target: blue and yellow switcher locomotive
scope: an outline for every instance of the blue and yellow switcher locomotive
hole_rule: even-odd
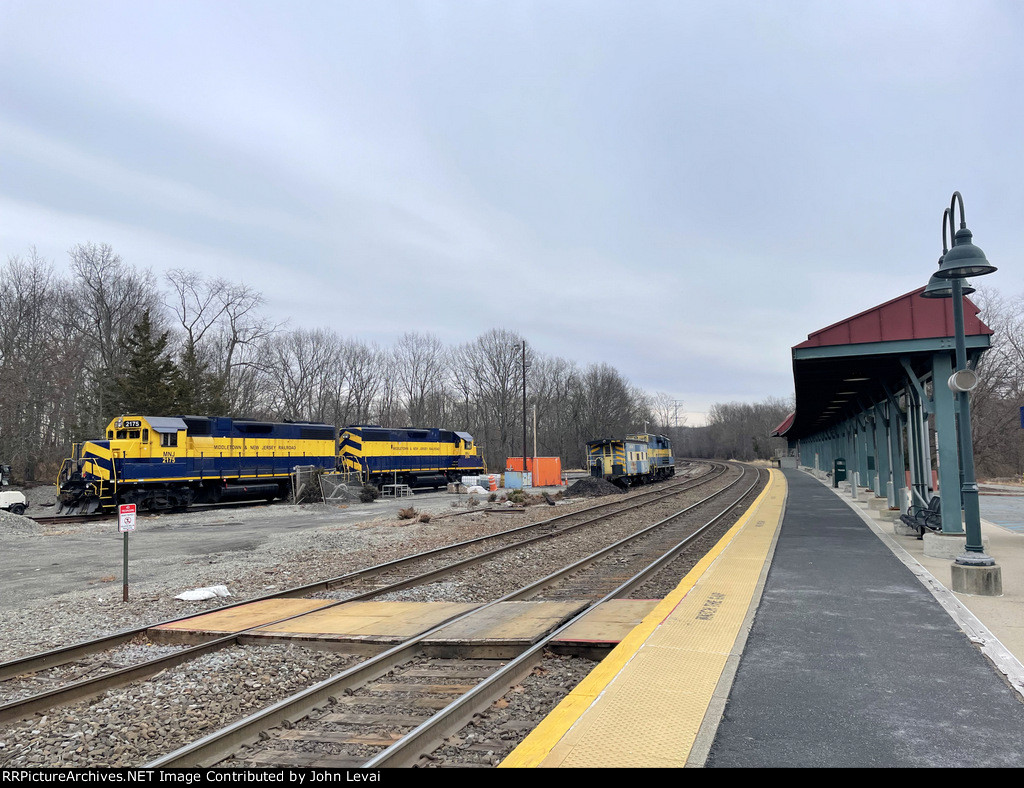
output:
[[[589,468],[591,476],[605,479],[623,488],[663,480],[675,474],[675,466],[670,440],[665,435],[644,434],[630,435],[623,439],[599,439],[587,443]]]

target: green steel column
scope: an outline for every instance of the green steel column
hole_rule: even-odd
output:
[[[887,434],[887,427],[884,413],[885,405],[880,403],[874,407],[875,415],[875,431],[874,435],[876,452],[876,467],[878,482],[875,493],[883,497],[887,496],[887,487],[890,480],[890,461]]]
[[[963,477],[960,490],[966,534],[965,554],[958,557],[955,563],[985,566],[993,566],[995,562],[984,551],[981,532],[980,509],[974,463],[972,428],[970,420],[969,392],[961,392],[957,402],[959,417],[960,449]],[[956,342],[956,367],[959,372],[967,368],[963,311],[963,279],[953,279],[953,305]],[[971,240],[968,232],[967,241]]]
[[[855,480],[855,473],[859,471],[860,466],[859,461],[858,444],[856,432],[856,424],[851,419],[847,419],[846,424],[847,446],[847,452],[846,456],[848,473],[848,479],[853,486]]]
[[[856,438],[858,445],[858,459],[859,481],[862,488],[870,486],[869,465],[868,466],[869,451],[867,421],[862,414],[858,414],[855,421],[857,433]]]
[[[888,427],[892,461],[893,489],[895,506],[899,507],[901,502],[900,492],[905,486],[905,462],[902,447],[902,434],[904,419],[898,407],[893,401],[888,402],[889,423]]]
[[[960,485],[961,481],[958,454],[955,396],[946,383],[953,371],[951,359],[947,352],[938,352],[932,356],[933,376],[933,399],[935,414],[935,427],[938,438],[938,463],[939,487],[942,504],[942,533],[962,534]]]
[[[915,390],[909,399],[907,418],[908,432],[907,437],[909,450],[911,483],[915,502],[920,505],[928,505],[928,483],[926,479],[926,472],[930,472],[930,468],[926,469],[924,465],[922,446],[922,423],[923,417],[920,397]]]

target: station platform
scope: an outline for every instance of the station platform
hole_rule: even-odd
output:
[[[501,768],[718,767],[877,768],[1024,767],[1024,535],[1019,532],[1024,496],[1004,499],[982,527],[986,550],[1002,569],[1003,596],[975,597],[951,592],[951,560],[925,556],[923,540],[897,534],[893,522],[861,496],[858,502],[802,470],[773,470],[769,486],[717,546],[501,764]]]

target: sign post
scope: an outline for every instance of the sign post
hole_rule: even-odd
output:
[[[119,531],[123,533],[123,601],[128,602],[128,533],[135,530],[136,504],[124,504],[119,506]]]

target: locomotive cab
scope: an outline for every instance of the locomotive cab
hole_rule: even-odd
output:
[[[149,475],[139,472],[139,467],[159,463],[176,462],[187,433],[185,422],[179,418],[121,416],[111,421],[105,431],[106,440],[86,441],[73,447],[72,456],[63,462],[58,480],[59,494],[57,512],[65,514],[86,514],[111,509],[119,503],[131,502],[131,496],[119,494],[118,487],[133,475]]]

